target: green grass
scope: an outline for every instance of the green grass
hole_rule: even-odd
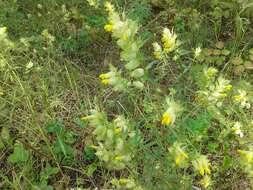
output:
[[[7,37],[0,34],[0,189],[132,189],[158,190],[177,189],[202,189],[200,182],[202,177],[194,167],[192,162],[200,155],[206,155],[211,165],[211,184],[205,189],[252,189],[253,158],[247,163],[238,150],[252,151],[253,81],[253,41],[252,36],[253,28],[252,1],[246,1],[242,4],[236,1],[170,1],[164,0],[150,1],[118,0],[112,1],[118,12],[135,21],[140,25],[139,31],[134,38],[144,42],[140,52],[141,67],[146,71],[139,80],[145,85],[141,90],[129,86],[122,92],[113,90],[112,86],[106,86],[101,83],[98,75],[109,72],[108,65],[112,64],[117,68],[122,70],[122,77],[131,82],[135,80],[130,75],[131,71],[124,68],[125,62],[120,59],[120,53],[125,50],[117,45],[117,38],[104,30],[104,25],[108,23],[108,15],[104,8],[102,0],[98,9],[91,6],[84,0],[52,0],[40,1],[24,0],[0,1],[0,27],[7,27]],[[181,45],[163,60],[157,61],[153,55],[152,43],[156,41],[162,45],[161,38],[164,27],[173,28]],[[234,87],[222,101],[222,108],[206,98],[212,96],[201,94],[211,91],[214,85],[218,86],[219,76],[224,76]],[[182,108],[176,115],[175,123],[168,126],[161,126],[162,114],[175,102]],[[124,162],[124,168],[116,169],[109,163],[114,160],[119,139],[124,141],[122,151],[119,147],[121,155],[131,154],[131,159]],[[239,89],[245,90],[251,107],[247,109],[239,107],[234,98]],[[176,153],[172,151],[176,141],[188,155],[181,167],[175,165]],[[94,109],[108,116],[98,121],[81,119],[89,115]],[[119,115],[125,117],[126,123],[121,126],[127,127],[126,131],[116,133],[117,123],[115,119]],[[240,138],[233,130],[234,122],[240,122],[244,137]],[[108,130],[112,130],[112,137],[103,136],[103,132],[93,133],[100,125]],[[211,67],[217,68],[217,75],[210,78],[202,71]],[[101,144],[107,148],[108,152],[98,155],[98,148]],[[203,50],[197,58],[193,53],[198,46]],[[108,162],[103,156],[112,155]],[[166,103],[167,96],[171,101]]]

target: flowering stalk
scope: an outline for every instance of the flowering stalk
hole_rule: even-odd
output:
[[[144,69],[140,68],[139,50],[143,44],[140,39],[137,38],[136,35],[139,29],[138,24],[134,21],[130,19],[126,19],[124,16],[120,16],[118,12],[116,12],[114,7],[111,3],[107,2],[105,4],[105,8],[108,13],[108,23],[104,27],[105,31],[112,33],[112,36],[117,39],[117,44],[120,48],[122,50],[120,55],[122,60],[126,63],[124,66],[127,71],[127,75],[131,80],[124,79],[118,75],[116,77],[116,69],[112,69],[112,65],[110,70],[114,70],[115,74],[114,76],[106,76],[110,73],[100,75],[101,82],[106,85],[110,85],[114,86],[114,90],[122,91],[127,89],[127,87],[134,87],[139,89],[143,89],[144,85],[141,80],[144,73]]]
[[[171,101],[168,97],[166,100],[167,106],[168,106],[166,111],[163,113],[162,117],[161,124],[165,126],[169,125],[173,125],[176,119],[177,115],[181,110],[181,107],[177,103],[172,100]]]
[[[136,136],[135,131],[131,130],[127,121],[123,116],[119,116],[111,122],[108,122],[106,115],[102,112],[98,112],[97,110],[92,110],[91,115],[81,118],[84,120],[88,120],[95,129],[93,132],[97,142],[96,145],[91,146],[96,150],[96,154],[101,161],[103,161],[108,169],[115,169],[117,170],[125,168],[126,166],[131,160],[133,156],[133,149],[136,145],[132,143],[132,141],[136,142]]]

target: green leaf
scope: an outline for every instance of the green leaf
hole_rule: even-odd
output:
[[[86,146],[84,150],[84,159],[88,161],[94,160],[96,156],[95,157],[95,152],[93,148]]]
[[[233,163],[233,158],[230,156],[225,156],[223,162],[223,169],[226,170],[227,170],[232,167]]]
[[[25,162],[28,160],[29,156],[29,152],[22,147],[24,146],[20,143],[18,142],[16,143],[15,143],[14,147],[14,151],[8,158],[8,162],[11,163],[18,163],[16,164],[20,163]]]
[[[89,165],[88,165],[84,172],[88,177],[91,177],[96,170],[97,168],[97,163],[93,163]]]
[[[47,125],[46,124],[45,130],[49,133],[61,133],[62,129],[57,123],[51,123]]]
[[[87,122],[86,122],[82,120],[78,117],[74,119],[75,124],[79,127],[82,128],[86,127],[87,126]]]
[[[12,144],[12,139],[10,135],[9,129],[7,127],[3,127],[1,133],[1,137],[0,138],[2,138],[2,141],[3,143]]]
[[[57,143],[60,147],[65,156],[67,156],[66,150],[65,147],[65,143],[64,143],[62,138],[57,132]]]
[[[50,166],[51,165],[47,164],[45,169],[41,171],[40,176],[41,183],[43,181],[47,181],[50,176],[51,175],[56,174],[60,171],[59,168]]]
[[[64,144],[63,138],[57,135],[57,140],[55,144],[54,151],[56,154],[60,154],[63,153],[65,157],[69,156],[73,157],[74,155],[74,149],[70,146],[65,143]]]
[[[214,153],[216,152],[219,145],[216,143],[210,143],[209,142],[208,147],[209,152]]]
[[[0,150],[2,150],[5,146],[0,137]]]
[[[187,120],[187,129],[195,134],[200,134],[198,135],[204,134],[210,125],[211,117],[209,114],[205,113],[198,115],[196,119],[193,119],[191,118]]]

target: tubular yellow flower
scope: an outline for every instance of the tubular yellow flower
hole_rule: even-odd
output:
[[[87,120],[95,118],[94,117],[94,115],[88,115],[90,116],[85,116],[80,119],[82,120]]]
[[[108,32],[112,32],[113,28],[113,25],[111,24],[106,24],[104,27],[105,31]]]
[[[228,96],[228,94],[226,93],[221,93],[220,96],[224,98]]]
[[[165,112],[162,117],[161,125],[162,124],[163,125],[167,125],[171,124],[172,120],[172,119],[168,112]]]
[[[249,109],[251,106],[249,100],[249,98],[246,91],[244,90],[238,90],[238,94],[234,95],[234,98],[235,102],[239,104],[241,108],[244,108]]]
[[[100,79],[104,79],[108,78],[107,75],[108,74],[100,74],[99,77]]]
[[[99,77],[101,79],[101,83],[105,85],[109,85],[110,84],[112,79],[115,75],[115,73],[111,71],[107,73],[100,74]]]
[[[177,114],[181,111],[181,106],[172,100],[171,101],[168,97],[166,100],[167,105],[168,103],[168,108],[163,114],[161,122],[162,125],[170,125],[174,124],[174,123],[176,119]]]
[[[177,142],[176,141],[170,149],[169,149],[171,156],[172,156],[175,163],[177,167],[182,168],[185,166],[186,162],[185,162],[188,157],[187,153],[182,149],[184,148],[181,148],[181,144]]]
[[[120,180],[119,178],[119,183],[123,185],[126,184],[127,184],[128,180],[129,179],[122,178]]]
[[[200,155],[197,159],[192,162],[194,169],[199,172],[200,175],[204,176],[205,174],[209,174],[211,173],[209,160],[208,160],[206,156],[202,155]]]
[[[121,156],[115,156],[114,160],[115,159],[117,161],[122,161],[123,159],[123,157]]]
[[[110,80],[108,79],[104,79],[100,81],[105,85],[109,85],[110,84]]]
[[[226,90],[228,91],[232,90],[232,87],[234,87],[230,84],[226,86]]]
[[[163,32],[162,39],[164,50],[167,53],[169,53],[176,49],[177,43],[177,35],[172,32],[174,31],[170,31],[168,28],[164,28]]]
[[[96,8],[96,10],[99,6],[99,0],[87,0],[90,6],[92,6]],[[39,6],[39,4],[41,8],[39,9],[42,9],[42,7],[39,3],[38,6]],[[39,7],[38,7],[38,8],[39,8]]]
[[[242,96],[240,95],[235,95],[234,97],[235,101],[239,102],[242,98]]]
[[[243,164],[248,164],[252,162],[253,158],[253,152],[252,151],[238,150],[238,152],[241,156]]]
[[[122,129],[120,128],[116,128],[115,131],[116,134],[120,134],[122,131]]]
[[[183,161],[187,158],[188,158],[188,155],[182,150],[181,149],[178,153],[178,154],[175,159],[175,164],[180,167]]]
[[[127,41],[129,39],[128,35],[124,34],[121,38],[123,41]]]
[[[115,11],[114,10],[114,6],[109,2],[105,2],[105,6],[104,4],[106,11],[111,12]]]
[[[210,186],[211,182],[211,180],[210,176],[207,175],[206,174],[200,182],[200,183],[204,188],[208,188],[206,187]]]

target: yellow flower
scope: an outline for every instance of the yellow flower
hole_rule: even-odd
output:
[[[4,96],[4,92],[0,90],[0,96]]]
[[[100,74],[99,77],[100,79],[104,79],[107,78],[107,74]]]
[[[168,108],[163,114],[161,124],[164,125],[170,125],[174,124],[174,123],[176,119],[177,114],[181,111],[181,106],[172,100],[169,99],[171,98],[167,98],[166,101],[167,105],[168,103]]]
[[[235,95],[234,98],[238,103],[242,98],[242,96],[240,95]]]
[[[211,173],[209,160],[208,160],[206,156],[202,155],[200,155],[197,159],[192,162],[193,164],[194,169],[200,173],[200,175],[204,176],[205,174],[209,174]]]
[[[230,84],[226,86],[226,90],[228,91],[232,90],[232,87],[234,87]]]
[[[179,150],[177,157],[176,155],[175,161],[176,165],[180,167],[183,161],[187,158],[188,158],[188,156],[183,150]]]
[[[122,130],[122,128],[116,128],[115,131],[116,134],[120,134]]]
[[[84,116],[80,119],[83,120],[89,120],[94,118],[94,115],[90,115],[88,116]]]
[[[234,99],[236,103],[239,103],[241,108],[245,108],[249,109],[251,106],[249,101],[249,97],[247,96],[247,92],[244,90],[238,90],[238,94],[236,95],[234,95]]]
[[[115,159],[117,161],[122,161],[123,160],[123,156],[115,156],[114,160]]]
[[[206,187],[210,186],[211,182],[211,180],[210,176],[207,175],[206,174],[200,182],[200,183],[204,188],[208,188]]]
[[[176,141],[170,149],[169,148],[170,153],[172,156],[175,163],[177,167],[183,168],[185,166],[185,162],[188,157],[187,153],[181,148],[181,144],[177,142]]]
[[[107,72],[109,73],[100,74],[99,77],[101,79],[101,83],[105,85],[109,85],[110,84],[112,79],[115,75],[115,73],[113,72]]]
[[[170,31],[168,28],[164,28],[163,32],[162,39],[164,50],[166,53],[173,52],[171,51],[175,50],[175,49],[177,45],[177,35],[172,32],[174,31]]]
[[[122,185],[123,185],[127,184],[128,180],[129,179],[122,178],[118,180],[120,181],[118,182]]]
[[[167,125],[171,124],[172,120],[172,119],[168,112],[165,112],[163,115],[161,123],[163,125]]]
[[[226,93],[221,93],[220,96],[224,98],[228,96],[228,94]]]
[[[111,12],[115,11],[114,10],[114,6],[109,2],[105,2],[105,7],[106,11]]]
[[[110,84],[110,80],[108,79],[104,79],[100,81],[105,85],[109,85]]]
[[[248,164],[252,162],[253,156],[253,152],[251,151],[238,150],[238,152],[241,156],[243,164]]]
[[[105,31],[108,32],[112,32],[113,28],[113,25],[111,24],[106,24],[104,27]]]
[[[96,10],[99,6],[99,0],[87,0],[90,6],[92,6],[96,8]]]
[[[129,37],[128,36],[127,34],[122,34],[124,35],[120,38],[124,41],[127,41]]]

